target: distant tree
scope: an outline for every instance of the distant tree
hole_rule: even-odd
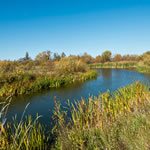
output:
[[[93,60],[92,56],[91,56],[85,52],[83,55],[82,57],[81,55],[81,60],[86,63],[89,64],[93,61]]]
[[[67,57],[65,56],[67,55],[63,52],[62,51],[61,58]]]
[[[130,59],[130,55],[124,55],[122,58],[122,60],[127,61],[131,60]]]
[[[25,59],[28,60],[29,58],[29,54],[30,53],[26,52]]]
[[[43,52],[38,54],[35,59],[35,60],[40,61],[46,61],[51,60],[51,52],[49,51],[43,51]]]
[[[40,53],[36,56],[35,60],[40,61],[42,60],[42,53]]]
[[[51,51],[49,49],[46,53],[47,57],[47,60],[50,60],[51,58]]]
[[[43,51],[42,53],[42,57],[43,61],[47,61],[51,59],[51,52],[49,51]]]
[[[24,60],[30,60],[29,54],[30,53],[26,52]]]
[[[113,60],[116,61],[121,61],[122,56],[119,54],[117,54],[115,55]]]
[[[111,51],[107,50],[106,51],[102,53],[102,61],[105,62],[112,60],[111,59],[111,55],[112,55]]]
[[[98,55],[100,56],[96,56],[96,62],[98,63],[102,62],[102,56]]]
[[[122,56],[122,60],[127,61],[133,61],[137,60],[137,57],[139,56],[135,55],[128,55],[130,54]]]
[[[143,54],[144,55],[150,55],[150,51],[148,51]]]
[[[26,52],[25,57],[18,59],[18,62],[27,63],[28,60],[31,60],[30,56],[29,58],[29,54],[30,53]]]
[[[143,61],[143,56],[141,55],[142,56],[137,56],[136,59],[136,61]]]
[[[148,51],[146,52],[140,56],[137,57],[137,60],[139,60],[143,62],[145,64],[150,66],[150,51]]]
[[[56,53],[55,52],[53,58],[54,56],[54,61],[59,61],[61,58],[61,56]]]

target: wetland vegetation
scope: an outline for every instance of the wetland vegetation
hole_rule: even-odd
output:
[[[119,54],[117,54],[112,57],[112,55],[111,51],[106,51],[104,52],[103,52],[101,56],[96,56],[96,57],[94,62],[89,64],[89,67],[92,68],[116,68],[121,69],[119,68],[128,69],[133,69],[139,72],[144,73],[150,73],[150,51],[148,51],[143,54],[138,56],[139,55],[126,55],[122,56]]]
[[[97,95],[90,96],[87,98],[81,97],[78,101],[76,98],[74,102],[68,100],[67,105],[62,105],[57,99],[57,94],[54,99],[55,105],[53,109],[53,115],[46,118],[47,122],[53,118],[53,128],[47,131],[43,124],[41,124],[39,120],[42,116],[37,115],[34,119],[31,115],[25,116],[25,113],[28,108],[28,104],[25,108],[20,121],[14,115],[12,121],[7,121],[7,113],[11,102],[10,99],[14,96],[29,94],[47,89],[62,87],[80,81],[84,81],[96,78],[98,74],[96,70],[92,70],[92,68],[112,68],[133,69],[139,72],[148,73],[150,72],[149,65],[150,52],[147,52],[140,56],[130,55],[122,56],[118,54],[112,57],[111,51],[106,51],[100,56],[94,58],[86,53],[81,56],[75,56],[71,55],[67,57],[63,52],[60,56],[54,52],[54,56],[50,51],[45,51],[38,54],[34,60],[30,58],[28,53],[26,53],[25,57],[16,61],[0,61],[0,67],[1,71],[0,78],[0,97],[7,100],[0,102],[0,149],[4,149],[8,150],[15,149],[41,149],[39,150],[48,149],[60,149],[64,150],[77,149],[83,149],[91,150],[95,149],[124,150],[138,149],[142,150],[149,149],[150,129],[149,130],[150,122],[150,100],[149,102],[150,93],[149,89],[150,87],[148,82],[147,84],[137,81],[136,81],[130,85],[124,86],[114,91],[106,91]],[[112,77],[112,73],[108,74],[109,70],[104,70],[99,76],[103,75],[103,77],[108,76]],[[117,75],[116,79],[120,78],[120,71]],[[110,85],[114,84],[111,79]],[[94,86],[90,88],[94,91]]]
[[[51,132],[45,133],[43,128],[38,121],[39,115],[34,121],[29,116],[26,121],[21,120],[18,124],[14,119],[13,126],[15,127],[11,127],[11,124],[4,122],[5,118],[4,112],[7,111],[8,103],[4,104],[1,110],[2,115],[1,116],[2,121],[0,125],[1,130],[0,135],[0,145],[1,149],[62,149],[66,150],[73,149],[116,149],[120,150],[125,149],[149,149],[149,138],[150,128],[149,130],[150,120],[149,115],[150,109],[149,96],[150,98],[149,86],[143,84],[139,82],[135,82],[135,83],[129,86],[121,88],[115,91],[111,95],[109,91],[105,93],[101,94],[97,97],[90,97],[87,99],[81,99],[80,101],[76,101],[75,104],[68,102],[68,107],[70,110],[71,115],[67,115],[69,111],[64,111],[61,106],[59,102],[55,99],[55,107],[53,115],[53,118],[55,122],[55,126]],[[51,137],[54,137],[52,142]]]
[[[96,77],[97,76],[97,72],[89,69],[88,65],[82,60],[76,56],[65,57],[65,55],[63,52],[60,57],[58,54],[54,53],[54,57],[52,60],[51,56],[51,52],[49,51],[45,51],[39,54],[38,54],[35,60],[31,60],[29,57],[28,52],[24,58],[17,61],[1,61],[0,64],[1,71],[0,78],[0,97],[13,96],[15,96],[25,94],[29,94],[35,92],[40,91],[44,89],[55,88],[67,85],[68,84],[73,83],[77,81],[85,81]]]
[[[96,71],[93,71],[89,68],[119,68],[130,69],[128,68],[134,69],[139,72],[145,73],[149,73],[150,71],[149,61],[150,57],[150,53],[149,51],[145,53],[140,56],[132,55],[126,55],[122,56],[118,54],[112,57],[112,53],[108,50],[104,52],[100,55],[95,57],[95,58],[85,53],[81,56],[79,55],[75,56],[71,55],[67,57],[64,52],[60,55],[54,53],[52,57],[52,52],[48,51],[44,51],[38,54],[34,60],[30,59],[28,52],[26,53],[25,57],[20,59],[16,61],[0,61],[0,71],[1,69],[0,78],[0,97],[15,96],[24,94],[28,94],[39,91],[43,89],[55,88],[59,87],[64,86],[70,83],[74,83],[76,81],[84,81],[90,79],[95,78],[97,75]]]

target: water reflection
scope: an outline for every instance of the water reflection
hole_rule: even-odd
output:
[[[108,79],[112,78],[112,70],[110,69],[102,69],[101,72],[102,75],[104,80],[108,80]]]

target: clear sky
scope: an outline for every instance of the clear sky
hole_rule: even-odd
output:
[[[115,54],[119,53],[124,54],[140,54],[150,49],[150,0],[0,0],[0,59],[17,59],[24,56],[27,50],[32,58],[33,58],[40,52],[44,50],[49,50],[60,53],[64,51],[67,55],[72,54],[82,54],[86,52],[94,56],[101,54],[105,50],[111,50]]]

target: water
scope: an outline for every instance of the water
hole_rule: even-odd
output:
[[[57,100],[63,105],[61,106],[65,106],[68,99],[72,102],[75,100],[80,100],[81,97],[86,98],[90,95],[98,96],[99,94],[104,92],[108,90],[113,91],[124,86],[126,86],[134,82],[135,81],[148,81],[150,80],[150,76],[148,75],[128,70],[118,69],[97,69],[97,70],[99,74],[97,78],[83,83],[80,83],[72,84],[66,87],[56,89],[52,89],[50,90],[37,93],[26,96],[20,96],[16,98],[13,99],[9,108],[7,117],[9,121],[10,120],[11,120],[13,115],[14,117],[16,113],[17,115],[17,119],[19,120],[24,110],[25,107],[29,102],[30,104],[26,111],[26,115],[31,114],[33,118],[35,118],[37,113],[43,116],[39,121],[43,124],[50,127],[51,117],[53,113],[54,105],[54,97],[56,96]]]

